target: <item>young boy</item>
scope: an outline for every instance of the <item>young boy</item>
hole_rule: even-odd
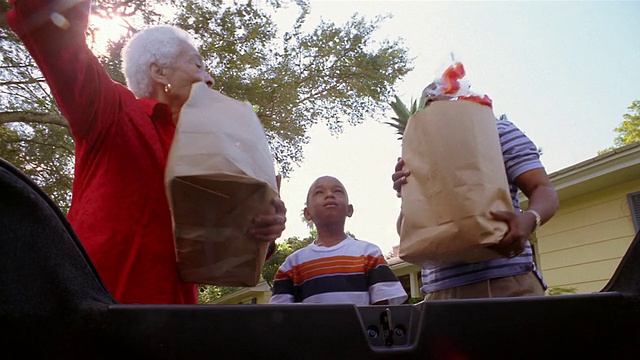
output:
[[[379,247],[368,242],[357,240],[345,234],[344,228],[346,217],[352,217],[353,207],[349,202],[347,193],[342,183],[334,177],[324,176],[317,179],[311,186],[308,193],[304,216],[315,225],[318,235],[314,243],[289,255],[279,269],[275,278],[271,303],[354,303],[358,305],[366,305],[401,304],[407,299],[407,295],[401,284],[391,270],[383,256]]]

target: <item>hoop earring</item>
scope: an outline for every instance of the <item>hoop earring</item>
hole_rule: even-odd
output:
[[[166,84],[164,88],[164,92],[167,94],[170,94],[172,90],[171,84],[169,83],[167,84]]]

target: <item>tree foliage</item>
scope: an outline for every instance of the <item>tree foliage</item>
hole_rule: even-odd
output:
[[[619,134],[614,140],[614,146],[600,151],[599,154],[607,152],[626,145],[640,141],[640,100],[635,100],[628,108],[629,112],[623,115],[624,119],[620,125],[613,130]]]
[[[270,14],[279,9],[283,2],[276,0],[264,2],[241,1],[155,0],[95,0],[92,9],[93,14],[105,18],[122,18],[129,32],[125,38],[113,43],[106,53],[97,55],[114,80],[125,83],[120,68],[120,51],[126,39],[145,25],[172,22],[193,34],[216,82],[215,88],[232,97],[255,105],[270,143],[275,159],[285,177],[292,169],[292,165],[303,160],[302,146],[308,142],[307,132],[314,123],[325,123],[332,132],[340,132],[345,123],[357,124],[383,110],[393,91],[394,84],[411,70],[407,51],[399,40],[376,43],[371,38],[384,18],[377,18],[371,21],[354,15],[345,25],[323,22],[310,32],[301,31],[310,8],[304,0],[295,1],[299,14],[291,29],[278,29]],[[2,18],[0,22],[0,101],[0,140],[14,145],[0,149],[0,156],[19,167],[38,182],[63,209],[67,207],[73,175],[73,140],[68,131],[66,122],[59,112],[40,73],[31,58]],[[176,17],[168,19],[161,9],[174,6]],[[0,0],[2,14],[8,10],[8,0]],[[96,30],[90,26],[88,33],[90,42]]]
[[[58,111],[45,83],[41,75],[30,56],[9,29],[3,16],[0,22],[0,46],[3,50],[0,54],[0,144],[0,157],[10,162],[31,177],[65,212],[70,204],[70,192],[73,176],[73,166],[74,146],[65,121]],[[8,4],[4,0],[0,5],[0,9],[6,11]]]
[[[228,287],[209,285],[204,285],[200,284],[198,288],[198,304],[211,304],[215,300],[223,296],[236,291],[242,288],[232,287]]]
[[[302,146],[309,141],[305,134],[314,123],[323,122],[334,132],[340,132],[344,123],[357,124],[384,109],[384,101],[391,95],[393,85],[410,70],[406,50],[397,41],[374,44],[371,38],[383,18],[370,21],[354,16],[342,27],[330,22],[323,22],[310,33],[302,33],[301,28],[310,9],[303,3],[300,7],[300,14],[291,29],[279,37],[276,25],[265,10],[248,3],[226,8],[211,3],[189,0],[183,2],[175,24],[197,35],[202,42],[200,50],[216,80],[216,87],[229,96],[257,105],[257,113],[267,133],[275,158],[284,174],[289,173],[292,164],[303,160]]]
[[[615,144],[618,146],[622,146],[636,142],[640,140],[640,100],[636,100],[628,107],[629,113],[623,115],[625,120],[621,123],[619,127],[613,129],[620,134],[618,136],[615,140]]]
[[[577,289],[573,287],[552,287],[547,290],[547,294],[552,296],[557,295],[575,294],[577,293]]]

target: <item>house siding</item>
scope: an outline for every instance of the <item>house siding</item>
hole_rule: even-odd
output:
[[[634,237],[635,232],[626,195],[640,190],[640,179],[626,182],[561,201],[560,209],[554,217],[538,231],[537,237],[538,265],[546,282],[550,288],[559,287],[576,289],[577,293],[599,292],[612,276]]]

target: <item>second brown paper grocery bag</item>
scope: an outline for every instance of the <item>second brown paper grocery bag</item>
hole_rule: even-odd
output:
[[[471,101],[459,100],[455,101],[435,101],[411,117],[403,136],[402,151],[405,167],[411,173],[402,189],[402,200],[401,209],[404,217],[400,232],[399,256],[405,261],[423,266],[442,265],[463,262],[477,262],[502,257],[498,253],[486,247],[497,243],[507,231],[507,224],[491,218],[490,211],[506,210],[513,211],[497,129],[495,117],[491,108]]]

